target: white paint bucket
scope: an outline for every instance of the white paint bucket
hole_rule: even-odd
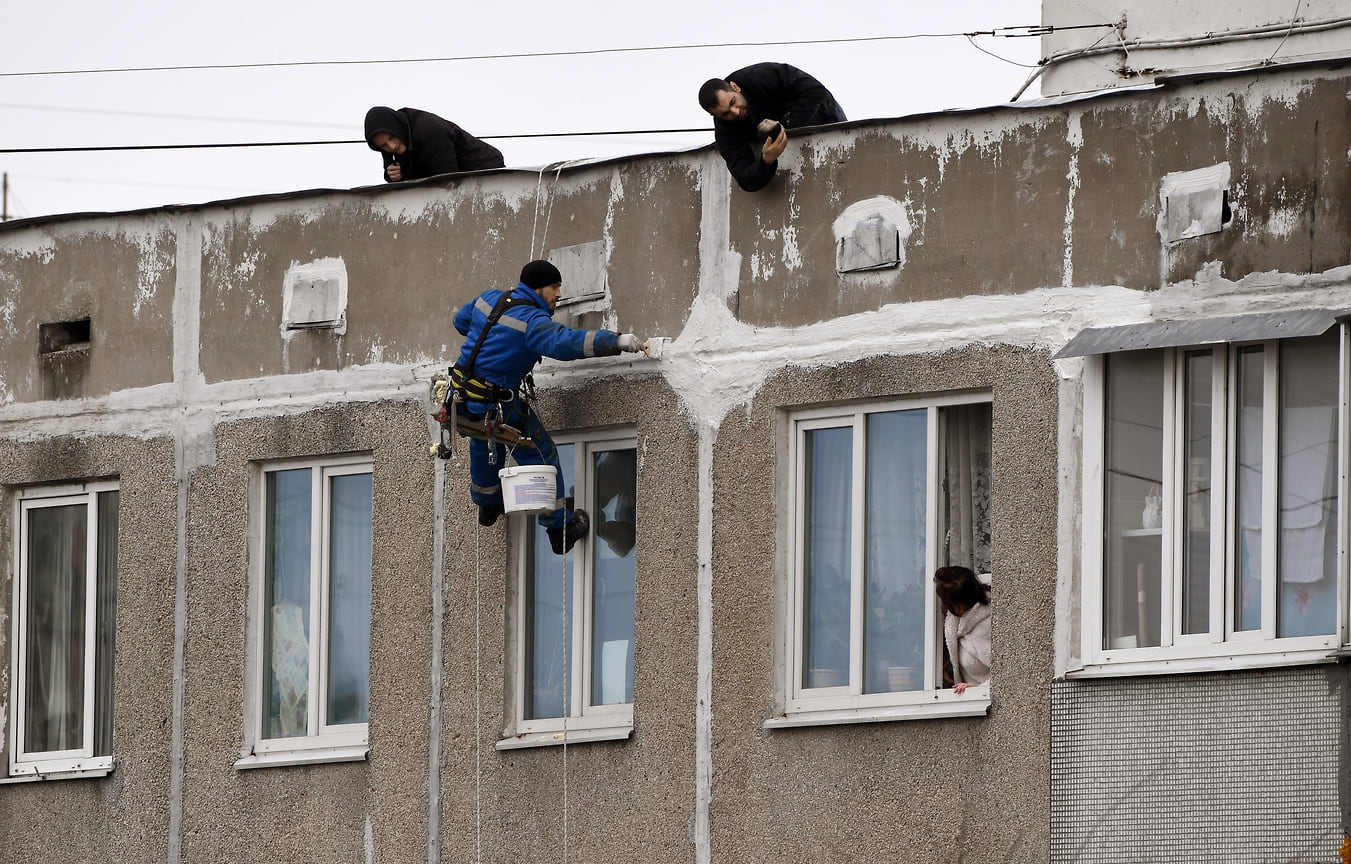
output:
[[[504,509],[507,513],[541,514],[553,512],[558,506],[556,471],[553,466],[515,466],[502,469],[499,473],[502,489]]]

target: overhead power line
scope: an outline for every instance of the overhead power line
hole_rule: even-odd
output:
[[[273,120],[253,118],[219,117],[151,112],[125,111],[108,109],[86,108],[9,103],[0,103],[0,108],[32,111],[119,116],[221,123],[245,123],[253,125],[268,125],[290,127],[308,127],[332,129],[347,128],[350,124],[329,123],[294,120]]]
[[[275,147],[313,146],[367,144],[363,139],[346,139],[342,140],[329,140],[179,144],[125,145],[27,148],[0,148],[0,154],[21,154],[124,151],[182,150]],[[710,127],[697,128],[597,131],[474,136],[483,139],[521,139],[642,135],[693,133],[711,133]]]
[[[0,72],[0,78],[15,77],[173,71],[195,71],[330,66],[347,66],[474,61],[555,57],[589,56],[612,54],[730,48],[795,46],[800,45],[847,44],[929,38],[971,38],[977,36],[1009,38],[1037,37],[1070,30],[1111,28],[1116,25],[1105,23],[1061,26],[1045,25],[1026,25],[965,32],[904,34],[900,35],[804,40],[691,44],[492,54],[421,58],[361,60],[330,60],[131,67],[5,72]]]

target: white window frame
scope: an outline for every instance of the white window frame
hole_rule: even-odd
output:
[[[113,769],[113,753],[95,755],[95,716],[97,605],[98,498],[101,493],[119,491],[119,485],[114,480],[20,490],[15,496],[13,513],[15,582],[12,590],[11,673],[8,778],[10,782],[33,780],[104,776]],[[86,630],[83,691],[84,699],[83,741],[81,747],[63,751],[44,751],[40,756],[28,753],[24,747],[27,623],[26,600],[28,585],[28,515],[33,509],[84,504],[87,511],[86,572],[91,583],[86,592],[84,613]]]
[[[1263,347],[1263,465],[1278,466],[1280,339],[1157,348],[1164,353],[1164,440],[1161,526],[1164,567],[1160,619],[1160,647],[1103,648],[1104,584],[1106,577],[1106,354],[1085,357],[1083,397],[1083,534],[1081,542],[1083,612],[1081,634],[1082,667],[1067,670],[1068,677],[1104,677],[1213,671],[1331,662],[1348,647],[1348,431],[1349,405],[1348,327],[1339,323],[1337,468],[1338,524],[1336,628],[1332,634],[1276,638],[1276,578],[1263,580],[1262,630],[1235,631],[1232,595],[1236,563],[1230,527],[1236,496],[1232,447],[1235,440],[1236,411],[1232,385],[1239,350],[1251,346]],[[1183,429],[1183,357],[1190,351],[1213,350],[1213,429],[1224,431],[1212,443],[1212,475],[1223,487],[1211,497],[1210,524],[1225,527],[1212,533],[1209,634],[1183,634],[1181,618],[1182,567]],[[1264,537],[1277,538],[1277,470],[1263,472],[1262,527]],[[1277,573],[1278,542],[1263,543],[1263,572]]]
[[[863,692],[863,620],[864,616],[863,535],[866,483],[856,481],[866,473],[865,434],[867,415],[892,411],[922,409],[927,412],[925,571],[930,577],[939,565],[941,433],[940,412],[942,408],[993,402],[990,394],[967,393],[810,408],[787,412],[786,509],[780,512],[781,535],[786,552],[786,608],[782,627],[782,676],[778,683],[784,714],[764,720],[765,729],[850,723],[986,715],[991,705],[990,682],[967,688],[963,694],[941,686],[943,650],[942,612],[930,580],[926,578],[923,689],[869,694]],[[809,689],[802,685],[805,500],[805,435],[807,431],[852,426],[853,433],[852,542],[850,589],[850,673],[847,685]]]
[[[364,760],[369,749],[369,723],[329,724],[324,715],[329,665],[328,646],[329,577],[331,497],[328,493],[331,478],[346,475],[373,474],[373,460],[367,455],[299,459],[255,464],[251,467],[250,512],[250,617],[246,680],[244,742],[236,769]],[[294,469],[311,469],[311,526],[310,621],[307,736],[264,738],[263,717],[268,669],[265,655],[267,514],[266,475]]]
[[[513,572],[517,587],[514,605],[514,650],[512,728],[495,746],[501,750],[629,738],[633,729],[633,704],[587,705],[592,688],[592,648],[595,524],[593,515],[592,531],[567,554],[573,559],[571,596],[579,608],[568,610],[572,648],[568,652],[567,717],[526,719],[526,661],[529,644],[525,624],[528,619],[526,589],[532,564],[530,533],[535,530],[536,516],[512,516],[511,534],[515,551]],[[573,445],[576,500],[589,500],[595,481],[591,455],[599,451],[637,449],[636,435],[633,429],[609,429],[555,436],[557,446]],[[638,637],[635,612],[635,643]]]

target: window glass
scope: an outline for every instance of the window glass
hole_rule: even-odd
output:
[[[867,416],[866,590],[864,624],[864,693],[923,689],[926,598],[931,583],[926,572],[927,468],[927,410],[877,412]]]
[[[636,527],[636,451],[632,449],[595,451],[592,456],[595,491],[589,501],[595,539],[592,603],[593,613],[591,699],[593,705],[625,704],[633,701],[633,657],[636,575],[635,541]]]
[[[1279,586],[1277,635],[1281,637],[1332,634],[1336,628],[1337,470],[1338,342],[1334,331],[1320,338],[1288,340],[1281,345],[1279,436]]]
[[[1211,504],[1213,384],[1214,357],[1210,351],[1198,351],[1185,354],[1184,405],[1183,415],[1184,429],[1182,527],[1183,554],[1182,609],[1182,633],[1187,634],[1208,633],[1210,618],[1211,539],[1209,525]]]
[[[1261,553],[1263,538],[1263,515],[1262,508],[1263,486],[1264,352],[1260,346],[1239,349],[1236,362],[1236,408],[1235,435],[1236,467],[1234,476],[1236,517],[1233,530],[1238,587],[1233,596],[1235,631],[1260,630],[1262,626],[1263,562]]]
[[[330,551],[331,578],[329,616],[328,724],[366,723],[369,709],[370,597],[372,501],[372,479],[370,474],[345,474],[331,478]]]
[[[295,469],[271,472],[266,475],[268,524],[265,583],[266,620],[264,653],[268,663],[268,685],[265,710],[264,738],[304,736],[308,730],[308,700],[310,667],[311,501],[311,469]]]
[[[806,462],[804,559],[804,654],[802,686],[812,688],[840,686],[848,683],[849,665],[852,480],[852,428],[809,430],[804,441]]]
[[[26,623],[24,748],[29,753],[81,750],[84,741],[87,560],[87,505],[82,504],[29,509]]]
[[[97,631],[95,693],[95,715],[96,729],[95,754],[111,754],[113,726],[113,672],[115,652],[115,614],[118,571],[117,567],[119,512],[119,492],[114,490],[98,494],[97,564]]]
[[[1106,444],[1106,506],[1107,560],[1103,599],[1103,648],[1132,648],[1159,645],[1162,559],[1163,354],[1157,350],[1109,356],[1107,366]]]
[[[577,555],[558,556],[553,554],[545,529],[531,516],[530,523],[532,565],[529,569],[529,584],[527,590],[525,719],[562,717],[564,713],[566,674],[565,656],[575,656],[571,642],[571,629],[564,617],[564,609],[573,610],[572,571]],[[559,444],[558,449],[565,490],[575,490],[575,445]]]

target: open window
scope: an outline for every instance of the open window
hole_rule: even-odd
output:
[[[636,528],[637,454],[633,435],[628,432],[601,432],[562,438],[558,448],[565,490],[591,518],[591,533],[565,556],[554,555],[544,530],[534,518],[513,517],[513,531],[525,553],[518,556],[515,619],[515,735],[498,743],[499,749],[629,737],[633,725],[636,570]]]
[[[114,637],[117,577],[119,493],[116,484],[103,482],[78,486],[23,490],[16,499],[15,566],[8,775],[36,779],[103,775],[112,769]]]
[[[767,722],[768,727],[985,713],[989,705],[989,684],[956,695],[944,679],[945,657],[940,606],[933,591],[932,576],[938,566],[954,564],[989,573],[991,558],[991,408],[988,398],[966,396],[807,409],[789,414],[790,517],[785,532],[789,551],[785,635],[785,715]]]

